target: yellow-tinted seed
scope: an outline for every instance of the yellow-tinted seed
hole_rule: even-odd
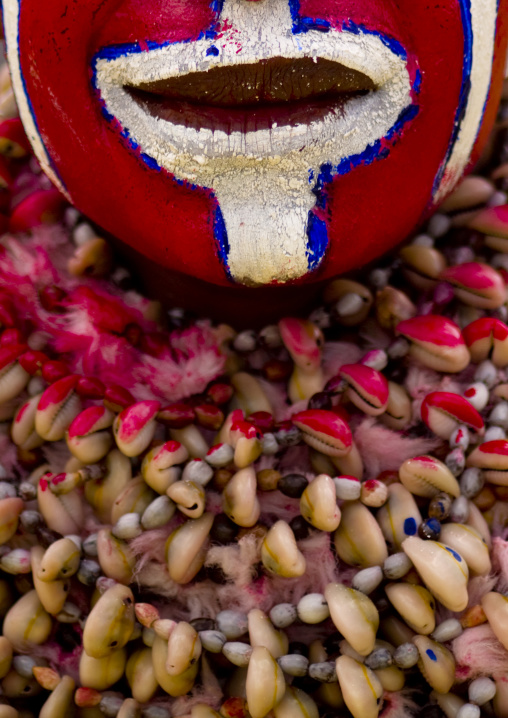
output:
[[[254,718],[263,718],[278,705],[284,695],[286,686],[283,672],[268,650],[263,646],[257,646],[253,650],[247,671],[246,688],[246,696],[250,715]]]
[[[0,679],[4,678],[7,674],[11,668],[13,653],[13,649],[12,645],[8,639],[4,636],[0,636]]]
[[[41,568],[43,559],[45,554],[44,549],[40,546],[34,546],[31,550],[31,562],[33,583],[38,596],[45,610],[52,615],[56,615],[61,612],[67,599],[70,588],[70,580],[62,580],[44,581],[40,579]]]
[[[19,718],[19,714],[20,715],[16,709],[8,705],[0,705],[0,718]]]
[[[186,671],[182,674],[175,676],[169,675],[166,669],[166,663],[168,651],[168,642],[159,636],[155,636],[152,651],[152,659],[155,676],[159,684],[164,691],[173,697],[183,696],[192,689],[198,671],[199,665],[197,661]]]
[[[54,670],[48,667],[42,666],[35,666],[32,670],[34,678],[43,689],[50,691],[54,690],[60,682],[61,676]]]
[[[135,620],[134,605],[134,597],[130,588],[121,584],[116,584],[105,592],[95,605],[87,618],[83,634],[83,646],[88,655],[95,658],[103,658],[109,656],[116,650],[125,646],[133,633]]]
[[[5,617],[3,627],[3,634],[10,641],[14,648],[25,645],[27,642],[39,645],[45,643],[50,634],[52,626],[52,622],[49,615],[45,610],[35,590],[32,590],[25,594],[14,604]]]
[[[69,538],[62,538],[49,546],[44,553],[40,565],[38,572],[38,578],[42,581],[54,581],[58,579],[66,579],[74,575],[77,571],[79,567],[81,553],[75,542]]]
[[[29,698],[38,694],[41,692],[41,688],[35,679],[22,676],[14,670],[11,670],[4,678],[0,685],[3,697],[8,698]]]
[[[143,648],[134,652],[130,657],[127,663],[126,670],[126,676],[130,686],[133,698],[140,703],[145,703],[149,702],[156,692],[158,687],[158,683],[154,672],[151,648]]]
[[[214,518],[212,513],[206,513],[198,519],[189,520],[170,535],[166,543],[166,555],[169,574],[172,580],[180,584],[184,584],[190,582],[202,567],[205,560],[209,534]]]
[[[133,573],[135,566],[135,558],[126,542],[120,540],[114,537],[110,531],[106,529],[102,529],[98,532],[97,547],[99,564],[106,576],[126,585],[131,583]]]
[[[44,704],[39,713],[39,718],[67,718],[69,712],[72,708],[75,683],[71,677],[66,675],[61,680]]]
[[[249,639],[250,645],[254,648],[257,646],[264,646],[274,658],[278,658],[286,654],[288,649],[288,638],[284,632],[276,630],[267,615],[262,611],[258,609],[252,609],[248,615],[248,623]]]
[[[168,649],[166,663],[166,670],[169,675],[174,677],[182,674],[194,665],[199,660],[202,650],[201,643],[197,631],[188,623],[183,621],[178,623],[170,633],[168,643]]]
[[[336,669],[340,687],[346,704],[354,718],[377,718],[379,711],[379,700],[384,692],[379,680],[371,670],[347,655],[343,655],[336,659]]]
[[[12,498],[10,497],[0,500],[0,545],[2,545],[9,541],[16,532],[18,525],[20,513],[24,510],[24,502],[19,498]]]
[[[132,698],[128,698],[130,699],[125,699],[117,715],[117,718],[138,718],[142,715],[138,703]]]
[[[111,514],[114,503],[132,479],[131,461],[120,452],[117,448],[109,453],[106,459],[106,474],[104,478],[94,481],[88,481],[85,485],[85,497],[89,504],[91,504],[100,520],[104,523],[115,523],[112,519]]]
[[[116,683],[124,674],[126,662],[126,653],[125,649],[119,649],[107,657],[99,659],[93,658],[83,651],[80,659],[79,672],[80,683],[84,686],[100,691],[106,690]]]
[[[379,626],[379,614],[373,602],[364,594],[356,590],[337,583],[327,585],[324,593],[330,612],[331,617],[337,629],[341,632],[351,645],[360,655],[365,656],[373,651],[375,643],[377,630]]]

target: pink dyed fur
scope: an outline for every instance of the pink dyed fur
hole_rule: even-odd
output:
[[[373,418],[365,418],[358,426],[354,432],[354,438],[363,459],[365,472],[364,479],[374,478],[381,472],[387,470],[397,471],[403,461],[417,455],[430,453],[441,442],[437,438],[409,438],[378,423]]]
[[[506,675],[508,671],[508,653],[496,637],[488,623],[467,629],[457,638],[452,642],[452,648],[457,664],[456,675],[457,679],[462,681],[476,678],[481,675],[496,676]]]

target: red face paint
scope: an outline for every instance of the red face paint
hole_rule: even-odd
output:
[[[53,170],[78,208],[100,225],[164,267],[226,287],[233,281],[256,283],[265,282],[242,274],[232,260],[236,235],[216,184],[189,180],[192,172],[171,172],[138,141],[135,123],[128,128],[108,111],[94,84],[95,57],[114,58],[128,52],[145,59],[158,47],[177,47],[180,54],[196,47],[196,60],[201,61],[203,43],[208,42],[207,56],[247,58],[248,33],[237,29],[239,12],[265,13],[270,4],[286,7],[286,0],[264,0],[260,3],[228,0],[223,9],[219,0],[89,0],[70,4],[63,0],[42,4],[37,0],[23,0],[19,16],[19,51],[22,79],[16,87],[18,97],[27,92],[34,123]],[[388,132],[356,153],[333,159],[331,169],[312,174],[317,199],[303,218],[318,227],[307,247],[299,248],[300,258],[310,255],[307,268],[292,271],[290,258],[277,275],[278,255],[274,258],[273,281],[311,282],[334,276],[369,261],[409,235],[433,205],[440,184],[453,174],[453,151],[460,137],[453,135],[456,124],[472,106],[472,96],[465,93],[468,68],[464,58],[476,61],[474,22],[469,28],[467,0],[448,0],[430,5],[424,0],[290,0],[291,26],[287,34],[304,43],[317,32],[324,47],[333,33],[348,33],[353,40],[379,42],[395,57],[404,57],[410,91],[405,115]],[[483,115],[477,119],[471,144],[473,159],[477,157],[491,125],[500,93],[507,36],[508,0],[501,0],[498,12],[491,86]],[[12,46],[18,1],[6,0],[4,7],[9,52],[15,52]],[[291,191],[278,197],[276,209],[283,217],[291,202]],[[249,176],[241,176],[237,184],[239,196],[250,192]],[[269,228],[269,212],[259,212],[256,224]],[[489,5],[490,0],[471,0],[472,12]],[[259,46],[259,59],[266,59],[267,47]],[[281,237],[266,229],[275,245]],[[203,160],[196,158],[197,177]]]

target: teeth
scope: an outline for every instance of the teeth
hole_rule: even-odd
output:
[[[121,679],[124,674],[125,670],[127,656],[125,649],[122,648],[113,652],[111,655],[99,659],[89,656],[86,651],[82,651],[79,667],[79,680],[82,685],[98,691],[103,691],[108,689]]]
[[[426,541],[413,536],[403,542],[402,547],[413,563],[416,569],[429,590],[445,607],[456,612],[462,611],[466,608],[468,601],[467,585],[469,574],[467,564],[457,552],[443,544],[435,541]],[[446,582],[442,578],[446,576]]]
[[[334,531],[338,528],[340,522],[341,516],[340,510],[336,502],[336,494],[335,485],[332,479],[327,474],[320,474],[307,486],[302,495],[300,501],[300,512],[305,519],[316,528],[320,530],[329,532]]]
[[[379,614],[374,604],[366,595],[354,589],[348,588],[341,584],[329,584],[325,590],[325,596],[330,612],[331,617],[336,627],[355,650],[362,656],[366,656],[373,651],[375,643],[377,630],[379,626]]]
[[[380,700],[383,694],[383,688],[379,680],[372,670],[354,660],[353,658],[343,655],[336,660],[336,669],[339,682],[346,705],[354,718],[377,718],[380,710]]]
[[[242,527],[251,527],[255,525],[259,518],[260,512],[260,505],[257,496],[257,487],[256,474],[253,467],[248,467],[240,470],[230,479],[223,492],[223,510],[233,522]]]
[[[452,653],[443,645],[425,636],[418,635],[413,638],[413,642],[416,646],[419,652],[420,658],[418,664],[424,677],[433,689],[443,694],[448,693],[455,681],[455,661]]]
[[[134,629],[134,598],[131,589],[118,583],[103,594],[92,609],[86,621],[83,634],[83,646],[88,655],[94,658],[104,658],[111,655],[117,650],[124,647],[129,640]]]
[[[248,626],[250,645],[254,648],[258,646],[264,646],[274,658],[278,658],[286,654],[288,649],[288,639],[285,633],[275,629],[267,615],[258,609],[252,609],[248,615]]]
[[[460,488],[456,479],[448,468],[442,462],[431,456],[419,456],[411,459],[407,459],[401,466],[399,470],[399,477],[401,482],[412,494],[429,498],[436,496],[439,492],[445,492],[455,497],[460,497]]]
[[[180,584],[184,584],[190,582],[202,567],[205,560],[209,534],[213,523],[213,514],[206,513],[198,519],[189,520],[170,535],[166,543],[166,554],[169,574],[172,580]]]
[[[69,375],[57,381],[46,389],[39,402],[35,418],[35,428],[38,434],[46,441],[58,441],[64,438],[66,432],[75,418],[81,411],[81,401],[74,391],[79,378],[75,375]]]
[[[357,501],[343,505],[341,522],[334,536],[335,548],[340,559],[351,565],[357,565],[365,568],[377,565],[382,566],[388,555],[387,547],[381,530],[374,517],[367,507]]]
[[[63,538],[51,544],[45,552],[41,561],[40,568],[37,573],[40,580],[45,581],[53,581],[59,579],[66,579],[74,575],[79,568],[81,553],[72,539],[68,538]]]
[[[155,676],[161,688],[172,697],[182,696],[189,692],[193,687],[200,663],[197,661],[184,672],[175,676],[168,674],[166,667],[166,663],[168,655],[168,642],[156,635],[152,648],[153,665]]]
[[[264,646],[257,646],[253,650],[247,671],[246,688],[246,696],[250,715],[254,718],[265,718],[278,704],[283,698],[286,688],[284,677],[282,670]]]
[[[39,718],[66,718],[73,709],[73,699],[75,687],[75,681],[69,676],[64,676],[43,705],[39,713]]]
[[[433,632],[435,627],[435,602],[432,596],[428,590],[421,586],[405,583],[391,583],[386,586],[385,590],[389,600],[411,629],[420,634],[427,635]]]
[[[4,618],[3,629],[3,634],[10,642],[15,649],[28,643],[39,645],[45,643],[49,636],[52,628],[52,622],[49,614],[45,611],[36,591],[32,590],[22,596],[10,609]]]
[[[316,704],[312,698],[300,689],[288,686],[282,700],[274,707],[273,711],[276,718],[318,718],[319,712]]]
[[[156,401],[143,401],[130,406],[122,411],[115,419],[113,425],[113,433],[118,447],[125,456],[132,457],[137,456],[147,449],[154,436],[156,428],[156,420],[160,407],[160,403]]]
[[[298,549],[293,531],[287,523],[280,520],[270,528],[263,541],[261,549],[261,559],[264,566],[267,570],[280,576],[287,578],[298,577],[304,575],[306,568],[306,562],[304,556]]]

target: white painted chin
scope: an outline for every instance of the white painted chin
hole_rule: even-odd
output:
[[[213,190],[222,213],[228,237],[227,270],[232,280],[251,286],[295,280],[318,266],[322,257],[310,256],[308,229],[309,214],[317,201],[312,189],[323,165],[335,167],[344,159],[361,153],[390,132],[401,114],[411,103],[411,85],[405,59],[396,54],[376,35],[330,30],[327,34],[314,29],[300,35],[293,35],[289,5],[279,0],[266,0],[261,5],[240,0],[226,0],[221,19],[227,19],[229,29],[216,40],[203,39],[190,43],[180,43],[144,52],[135,51],[112,59],[103,57],[96,61],[96,84],[107,111],[116,118],[145,155],[177,178]],[[282,124],[266,129],[245,132],[198,129],[162,120],[149,113],[124,89],[222,66],[248,64],[271,58],[322,58],[358,71],[369,77],[378,89],[348,101],[341,110],[299,125]],[[218,56],[205,54],[213,44],[220,51]]]

